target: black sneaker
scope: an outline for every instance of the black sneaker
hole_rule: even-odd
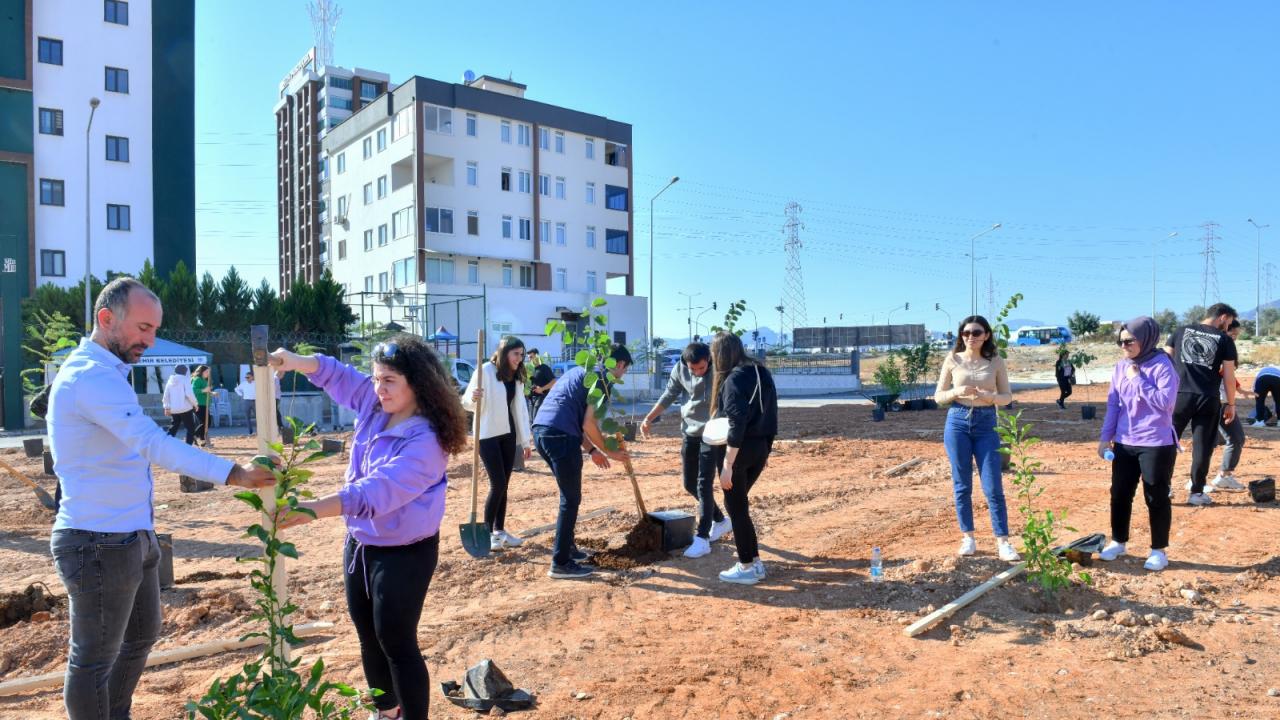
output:
[[[547,575],[553,579],[575,579],[588,577],[594,573],[593,569],[579,564],[574,561],[564,565],[559,565],[553,564]]]
[[[585,563],[589,560],[590,556],[589,554],[576,547],[574,547],[571,553],[571,560],[575,563]]]

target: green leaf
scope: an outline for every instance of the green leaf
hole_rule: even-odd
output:
[[[321,451],[312,453],[302,460],[301,460],[299,464],[304,464],[323,459],[332,456],[333,453]]]
[[[592,301],[592,307],[598,308],[600,307],[604,307],[607,303],[606,299],[602,297],[598,297]]]
[[[263,511],[263,503],[261,497],[254,492],[248,490],[235,493],[234,497],[244,502],[259,511]]]
[[[612,434],[622,430],[621,426],[612,418],[607,418],[601,423],[602,431],[606,434]]]
[[[605,394],[603,389],[591,382],[591,388],[588,394],[588,401],[593,404],[598,404],[601,399],[604,398]]]
[[[589,367],[591,359],[591,353],[587,350],[579,350],[575,355],[575,364],[584,367]],[[595,381],[588,380],[587,383],[590,384]]]
[[[599,315],[593,316],[593,320],[598,326],[603,326],[607,325],[607,317]]]
[[[617,362],[615,358],[610,357],[605,359],[604,363],[604,367],[609,370],[615,369]]]
[[[546,324],[544,334],[548,336],[554,335],[563,331],[564,323],[558,320],[549,320]]]
[[[285,542],[279,544],[278,551],[280,554],[293,559],[298,559],[298,553],[296,547],[293,543]]]
[[[620,445],[616,437],[612,436],[605,437],[605,448],[611,452],[619,451]]]

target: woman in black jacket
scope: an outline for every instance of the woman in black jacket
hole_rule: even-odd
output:
[[[1055,364],[1055,377],[1060,389],[1060,397],[1056,402],[1060,408],[1065,409],[1065,401],[1073,392],[1072,386],[1075,381],[1074,374],[1074,368],[1069,358],[1069,351],[1066,346],[1060,346],[1058,350],[1058,358]]]
[[[723,461],[720,477],[725,509],[731,520],[738,561],[732,568],[719,574],[721,581],[742,584],[754,584],[765,578],[766,572],[760,560],[755,528],[749,514],[748,493],[765,468],[777,430],[777,395],[773,379],[769,371],[747,355],[740,338],[736,334],[720,332],[710,344],[714,370],[710,416],[728,418],[729,429],[727,445],[715,448],[717,464]]]

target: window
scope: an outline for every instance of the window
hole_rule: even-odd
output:
[[[384,293],[388,291],[388,272],[381,272],[378,276],[378,291]]]
[[[501,236],[505,239],[511,239],[512,235],[512,230],[513,218],[509,215],[503,215],[501,221]]]
[[[519,239],[524,240],[531,240],[531,219],[527,218],[519,218]]]
[[[454,284],[454,261],[451,259],[426,259],[426,281],[429,283]]]
[[[547,220],[541,220],[539,224],[539,237],[543,243],[550,243],[551,235],[551,223]]]
[[[621,345],[626,345],[627,340],[626,331],[614,331],[613,335],[615,343]]]
[[[363,187],[363,201],[365,205],[370,205],[373,201],[373,183],[366,183]]]
[[[362,155],[363,159],[368,159],[373,155],[372,144],[372,138],[364,138],[362,145]]]
[[[104,19],[106,22],[123,25],[128,25],[128,3],[121,0],[104,0]]]
[[[377,229],[378,246],[381,247],[388,244],[388,224],[380,224]]]
[[[467,216],[467,234],[473,236],[479,236],[479,217],[477,211],[468,211]]]
[[[555,184],[555,194],[557,199],[565,199],[566,195],[566,185],[565,178],[557,176]]]
[[[371,274],[370,276],[365,276],[364,281],[364,292],[373,292],[374,286],[374,278]]]
[[[522,170],[518,172],[518,188],[520,192],[528,194],[532,192],[532,177],[530,172]]]
[[[466,167],[466,179],[467,185],[475,187],[478,186],[478,164],[475,162],[467,162]]]
[[[563,268],[557,268],[555,272],[555,289],[559,291],[567,291],[567,270]]]
[[[452,134],[452,113],[451,109],[429,105],[424,105],[424,119],[426,130],[443,134]]]
[[[105,91],[116,92],[125,94],[129,93],[129,81],[128,70],[119,68],[105,67]]]
[[[466,116],[465,123],[466,135],[472,137],[477,137],[477,116],[473,113],[467,113]]]
[[[381,152],[385,150],[387,146],[387,132],[385,128],[378,130],[376,135],[377,145],[377,151]]]
[[[63,44],[61,40],[50,39],[42,37],[38,39],[38,62],[46,64],[63,65]]]
[[[555,233],[556,245],[563,246],[567,245],[567,230],[566,223],[560,222],[555,225]]]
[[[130,205],[123,205],[107,204],[107,229],[127,231],[131,229]]]
[[[40,263],[41,261],[41,275],[53,277],[65,277],[65,252],[58,250],[41,250]]]
[[[591,160],[595,158],[595,141],[591,138],[586,138],[585,143],[585,155],[586,159]]]
[[[363,247],[365,251],[370,251],[373,247],[373,229],[363,231]]]
[[[354,109],[353,100],[347,98],[343,98],[335,96],[327,97],[327,102],[330,107],[337,109],[347,110],[349,111]],[[323,107],[324,99],[322,99],[320,107]]]
[[[365,101],[369,101],[377,98],[381,93],[381,89],[379,84],[366,81],[361,82],[360,98]]]
[[[624,211],[628,210],[628,192],[627,188],[618,186],[606,185],[606,200],[605,205],[608,209]]]
[[[345,238],[339,240],[338,245],[338,260],[345,260],[347,256],[347,242]]]
[[[526,124],[520,124],[517,126],[518,134],[518,144],[522,146],[529,146],[531,142],[531,126]]]
[[[408,107],[398,112],[393,119],[392,134],[392,140],[393,142],[409,134],[411,127],[411,116],[412,107]]]
[[[479,284],[479,272],[478,261],[468,261],[468,278],[467,280],[469,284],[475,285]]]
[[[500,189],[504,191],[511,191],[511,168],[505,167],[501,171]]]
[[[58,109],[39,108],[39,132],[42,134],[59,135],[63,135],[63,111]]]
[[[129,162],[129,142],[128,138],[107,135],[105,136],[106,146],[106,160],[110,161]]]
[[[64,180],[40,179],[40,205],[65,206],[65,187]]]
[[[594,182],[588,182],[586,185],[586,203],[593,205],[595,204],[596,187]]]
[[[520,266],[520,288],[533,288],[534,286],[533,268],[530,266]]]
[[[453,211],[449,209],[427,207],[426,210],[426,231],[447,234],[453,234]]]
[[[605,142],[605,163],[612,166],[627,167],[627,159],[626,155],[627,149],[625,145],[609,142]]]
[[[540,174],[538,180],[539,194],[546,196],[550,196],[550,176],[546,174]]]
[[[348,206],[348,197],[344,195],[339,197],[337,201],[336,213],[337,215],[336,222],[343,222],[346,218]]]
[[[396,239],[407,236],[412,234],[412,229],[414,224],[413,209],[413,205],[407,207],[395,212],[392,219],[392,236]],[[451,225],[451,216],[450,218],[450,227]],[[451,226],[449,232],[452,232]]]
[[[328,86],[338,89],[347,90],[349,91],[353,89],[353,81],[351,78],[347,78],[334,75],[329,75],[327,78],[327,82]]]
[[[539,148],[543,150],[550,150],[550,133],[549,129],[544,127],[545,128],[539,128]]]
[[[394,287],[399,288],[416,284],[417,280],[416,275],[416,264],[413,258],[407,258],[393,262],[393,283]],[[428,260],[428,268],[432,261]]]
[[[500,125],[500,134],[501,142],[509,144],[511,143],[511,121],[503,120]]]
[[[588,293],[597,293],[597,275],[596,271],[587,271],[586,276],[586,289]]]
[[[345,155],[345,151],[337,156],[337,174],[341,174],[345,172],[346,168]]]
[[[555,134],[555,152],[561,154],[565,154],[565,133],[558,131]]]
[[[385,174],[377,179],[377,198],[382,199],[387,196],[388,188],[388,177]]]
[[[588,226],[586,229],[586,248],[596,248],[596,230],[595,226]]]
[[[508,264],[504,264],[502,267],[502,283],[504,287],[511,287],[513,284],[513,270],[512,266]]]
[[[606,252],[613,254],[628,254],[628,231],[622,230],[606,229]]]

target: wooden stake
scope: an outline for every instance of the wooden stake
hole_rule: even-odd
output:
[[[914,457],[914,458],[891,468],[881,473],[881,477],[893,477],[899,475],[916,466],[924,462],[924,457]]]
[[[1026,567],[1026,560],[1006,569],[975,588],[904,629],[903,633],[908,637],[914,637],[927,631],[962,608],[966,606],[990,590],[1004,583],[1022,573]]]
[[[269,365],[269,326],[257,325],[250,328],[254,374],[256,426],[259,455],[278,456],[268,445],[279,440],[279,428],[276,423],[276,406],[274,374]],[[288,605],[286,557],[278,556],[271,580],[280,608]],[[274,487],[264,487],[257,491],[266,512],[274,511],[276,499]],[[282,638],[278,643],[277,652],[282,659],[289,660],[289,646]],[[274,516],[264,513],[264,527],[274,523]]]
[[[623,462],[624,468],[631,483],[639,514],[640,519],[643,520],[647,516],[647,512],[629,456]],[[627,449],[621,433],[617,433],[616,436],[618,443],[619,449],[625,452]]]

